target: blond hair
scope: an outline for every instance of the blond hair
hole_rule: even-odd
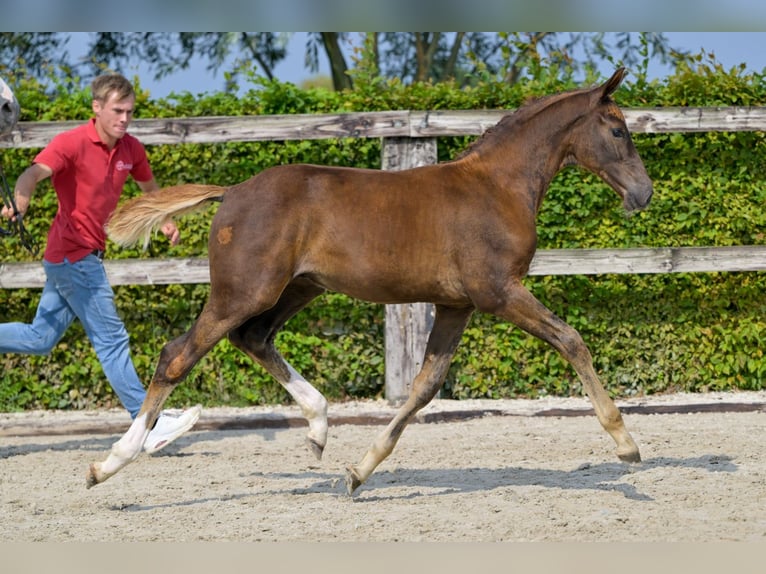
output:
[[[130,97],[135,97],[134,89],[130,81],[120,74],[114,73],[97,76],[92,82],[91,86],[92,98],[100,102],[105,102],[112,93],[116,93],[118,100],[123,100]]]

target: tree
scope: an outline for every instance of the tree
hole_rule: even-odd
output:
[[[321,41],[325,49],[330,65],[333,85],[336,90],[351,89],[353,86],[351,78],[348,74],[348,67],[339,42],[346,36],[342,33],[330,32],[320,32]]]
[[[651,57],[666,62],[670,54],[678,58],[683,55],[671,50],[662,34],[616,33],[612,35],[601,33],[559,33],[541,32],[491,33],[467,32],[443,33],[416,33],[379,33],[383,59],[376,65],[384,77],[397,77],[408,82],[455,80],[460,86],[475,83],[480,72],[514,83],[526,75],[534,75],[535,65],[543,62],[564,67],[571,72],[580,72],[589,67],[596,67],[600,62],[609,61],[635,65],[647,47]]]
[[[160,78],[182,69],[187,69],[195,56],[205,60],[209,71],[216,71],[223,67],[231,55],[238,55],[229,83],[233,82],[239,71],[243,69],[256,69],[269,79],[274,79],[274,66],[286,56],[289,34],[258,32],[231,32],[223,33],[203,32],[159,33],[155,32],[141,33],[107,33],[97,33],[89,51],[89,62],[93,72],[98,72],[102,61],[109,63],[110,67],[120,67],[137,58],[149,62],[155,71],[155,78]]]
[[[685,55],[670,48],[662,33],[621,33],[503,32],[380,32],[360,33],[338,32],[312,32],[307,35],[305,62],[307,68],[316,72],[322,49],[330,65],[334,88],[338,90],[353,88],[353,67],[349,65],[349,57],[358,67],[374,71],[382,77],[399,79],[404,82],[438,82],[451,80],[462,86],[492,77],[512,82],[539,74],[542,66],[572,74],[606,61],[630,65],[649,59],[658,59],[665,63],[670,59],[682,59]],[[97,74],[105,68],[119,68],[139,59],[150,64],[157,79],[188,67],[195,58],[206,61],[208,71],[216,71],[228,65],[227,81],[230,86],[244,69],[273,80],[275,65],[286,57],[290,33],[254,32],[92,32],[87,58],[79,62],[72,62],[66,48],[70,33],[0,33],[0,61],[9,62],[23,61],[29,72],[40,77],[45,76],[45,65],[50,64],[88,76]]]
[[[52,33],[48,32],[42,33],[24,32],[20,33],[0,32],[0,71],[5,71],[16,66],[20,63],[33,70],[42,70],[47,64],[62,67],[69,63],[69,56],[66,47],[68,36],[62,33]]]
[[[24,63],[28,72],[40,79],[46,75],[46,64],[54,65],[87,77],[94,76],[107,68],[118,69],[138,60],[148,62],[153,70],[157,79],[187,68],[196,56],[207,62],[207,70],[216,71],[225,65],[230,56],[237,55],[230,83],[241,69],[256,69],[269,79],[273,79],[274,66],[286,56],[289,34],[254,32],[206,33],[194,32],[171,33],[167,32],[100,32],[92,33],[86,57],[80,61],[72,61],[68,53],[61,50],[69,41],[71,33],[1,33],[0,38],[0,61]]]
[[[664,63],[672,59],[682,59],[686,55],[669,47],[664,35],[657,33],[561,33],[539,32],[522,33],[436,32],[397,32],[387,33],[374,32],[359,34],[354,56],[358,67],[376,71],[383,77],[398,78],[405,82],[442,81],[453,80],[459,85],[467,85],[477,82],[481,74],[514,83],[526,76],[534,76],[542,63],[563,68],[570,73],[582,72],[589,67],[595,68],[600,62],[620,63],[630,66],[639,63],[643,58],[657,59]],[[351,82],[338,80],[335,70],[349,71],[344,53],[339,48],[339,41],[350,43],[351,33],[335,34],[323,33],[309,39],[313,49],[307,48],[307,61],[316,70],[318,53],[315,46],[321,38],[330,62],[336,89],[351,87]]]

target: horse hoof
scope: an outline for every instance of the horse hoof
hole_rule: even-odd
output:
[[[354,491],[362,484],[362,482],[354,468],[349,465],[346,470],[346,476],[345,480],[348,494],[349,496],[353,496]]]
[[[319,444],[318,442],[311,438],[307,438],[307,444],[309,448],[314,455],[318,459],[316,460],[321,460],[323,455],[324,445]]]
[[[637,448],[622,452],[618,451],[617,454],[618,458],[623,462],[628,463],[641,463],[641,458],[640,453]]]
[[[86,478],[86,490],[96,485],[101,481],[97,478],[100,472],[95,463],[89,464],[89,469]]]

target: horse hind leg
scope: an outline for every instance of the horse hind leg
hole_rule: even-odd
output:
[[[287,391],[300,407],[309,425],[309,431],[307,435],[307,445],[317,459],[321,459],[327,440],[328,427],[327,416],[328,403],[325,397],[282,357],[274,345],[275,336],[288,319],[305,307],[305,306],[325,290],[307,280],[296,280],[287,286],[276,305],[267,311],[250,319],[229,333],[231,343],[267,370]]]
[[[492,313],[512,322],[529,333],[551,344],[574,368],[583,385],[584,389],[594,408],[595,413],[602,426],[617,444],[617,457],[624,462],[640,462],[641,458],[638,447],[630,434],[627,430],[620,412],[602,385],[593,366],[592,357],[580,334],[550,311],[518,282],[508,293],[506,305],[501,309],[493,309]]]
[[[463,332],[472,313],[473,308],[450,308],[437,305],[433,327],[428,339],[423,365],[413,382],[413,386],[409,396],[389,424],[377,437],[358,465],[347,467],[346,482],[348,494],[352,495],[357,488],[367,480],[374,470],[393,450],[407,425],[419,411],[431,401],[445,380],[451,362]]]
[[[231,327],[231,318],[227,319],[220,314],[208,303],[202,313],[189,331],[165,345],[160,354],[160,358],[140,411],[126,433],[113,445],[106,461],[92,463],[86,476],[86,487],[89,488],[106,480],[138,457],[145,441],[161,410],[164,403],[175,386],[182,381],[193,367],[226,333]]]
[[[309,430],[306,437],[308,446],[317,459],[321,459],[327,440],[328,429],[327,414],[328,407],[326,398],[314,387],[293,367],[285,360],[277,350],[272,339],[267,339],[254,335],[262,330],[257,318],[250,320],[232,332],[230,338],[232,344],[238,348],[263,367],[283,386],[300,407],[303,415],[308,422]]]

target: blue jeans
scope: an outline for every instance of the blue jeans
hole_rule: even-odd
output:
[[[47,278],[33,323],[29,324],[15,322],[0,324],[0,353],[18,353],[44,355],[50,352],[76,317],[80,320],[101,364],[107,379],[132,418],[136,418],[145,397],[145,390],[138,377],[130,356],[128,334],[114,304],[114,294],[106,274],[102,261],[94,255],[89,255],[73,264],[67,260],[59,264],[42,261]]]

